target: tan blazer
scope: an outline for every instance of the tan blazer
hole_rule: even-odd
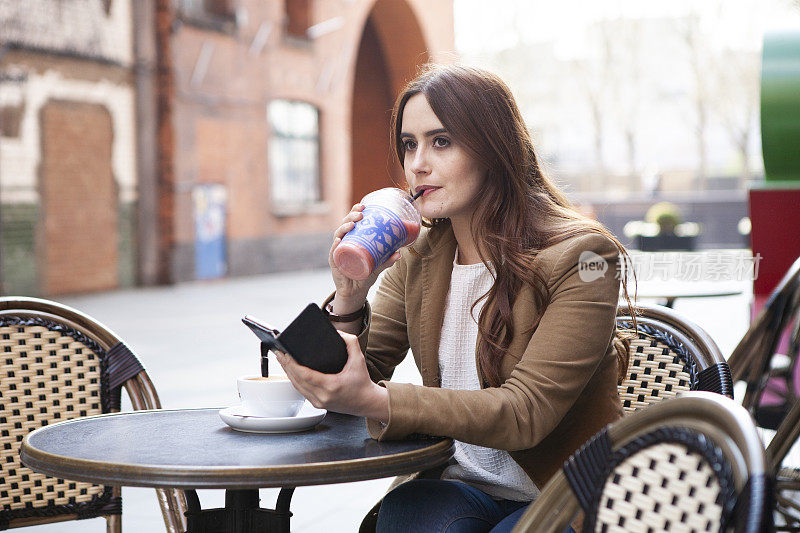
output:
[[[535,262],[544,274],[551,298],[535,331],[529,332],[536,309],[531,286],[524,286],[512,307],[515,334],[501,365],[502,386],[470,391],[440,389],[438,351],[446,297],[448,292],[456,243],[449,221],[423,232],[414,247],[423,257],[404,249],[400,260],[384,273],[359,340],[372,378],[388,389],[390,418],[387,426],[368,420],[371,435],[379,440],[400,439],[412,433],[446,436],[471,444],[509,451],[538,487],[542,487],[572,453],[607,424],[621,417],[623,413],[617,390],[617,354],[613,340],[619,288],[617,276],[617,249],[607,237],[594,233],[571,238],[541,251]],[[424,386],[386,381],[411,348]],[[577,269],[581,252],[593,252],[608,261],[604,276],[589,282]]]

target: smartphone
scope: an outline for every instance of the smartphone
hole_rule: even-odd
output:
[[[256,335],[260,340],[268,345],[272,351],[278,350],[290,355],[300,364],[320,372],[332,374],[340,372],[345,366],[347,359],[347,349],[343,339],[322,310],[317,305],[312,303],[307,306],[289,325],[282,333],[266,323],[247,314],[242,320]]]
[[[260,320],[253,316],[249,315],[246,315],[242,320],[260,340],[268,345],[269,349],[274,351],[277,350],[288,354],[288,350],[276,339],[280,332],[265,322]]]

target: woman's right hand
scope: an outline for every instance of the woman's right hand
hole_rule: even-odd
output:
[[[333,258],[335,250],[341,242],[343,237],[354,228],[356,222],[363,218],[364,204],[355,204],[347,215],[343,218],[342,223],[334,232],[334,239],[329,255],[329,264],[332,272],[332,276],[336,289],[336,295],[333,303],[334,313],[344,314],[356,311],[363,306],[370,288],[375,282],[381,272],[396,262],[400,257],[400,253],[396,252],[384,263],[377,268],[365,280],[354,280],[348,277],[337,268]]]

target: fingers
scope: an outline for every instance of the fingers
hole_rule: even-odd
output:
[[[338,227],[334,233],[334,237],[342,237],[354,227],[356,222],[362,220],[364,215],[360,210],[355,210],[355,206],[354,209],[346,216],[342,220],[342,224]]]
[[[342,219],[342,223],[334,232],[334,239],[329,254],[329,263],[332,268],[333,266],[333,253],[343,237],[355,227],[355,223],[363,218],[363,212],[364,206],[361,204],[355,204],[349,213]]]
[[[316,372],[300,365],[291,357],[281,352],[276,352],[276,358],[281,365],[292,384],[300,393],[316,407],[321,407],[321,403],[316,392],[316,383],[317,379]]]
[[[357,336],[356,335],[341,331],[339,331],[340,336],[344,339],[346,343],[355,339],[357,340]]]
[[[335,237],[329,252],[329,266],[333,269],[337,267],[335,267],[334,256],[334,252],[337,247],[341,241],[341,238]]]
[[[318,376],[314,375],[319,373],[307,367],[303,366],[298,363],[290,356],[281,352],[276,352],[276,358],[288,375],[290,373],[305,382],[313,383]]]
[[[359,347],[360,351],[360,347],[358,343],[358,336],[354,335],[340,330],[336,330],[345,342],[345,343],[349,350],[352,346]]]
[[[276,353],[277,358],[293,385],[314,407],[328,409],[335,405],[336,400],[342,396],[342,382],[340,374],[334,375],[324,374],[300,365],[289,356],[282,353]]]
[[[370,400],[364,400],[373,384],[370,378],[365,359],[362,354],[357,336],[338,331],[345,342],[348,352],[348,361],[341,373],[332,375],[320,373],[302,366],[285,353],[276,352],[277,360],[281,365],[294,386],[310,403],[316,407],[345,413],[362,415],[365,411]]]
[[[354,364],[363,364],[364,358],[357,336],[338,330],[337,331],[343,339],[347,348],[348,356],[348,360],[345,366],[346,369]],[[345,372],[344,368],[342,372]]]
[[[364,217],[362,212],[365,207],[361,204],[355,204],[349,213],[343,218],[342,222],[343,224],[347,222],[353,222],[359,220]]]
[[[345,222],[336,229],[334,233],[334,238],[341,238],[355,227],[355,223],[356,222],[352,221]]]

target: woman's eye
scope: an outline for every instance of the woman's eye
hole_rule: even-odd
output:
[[[438,137],[434,139],[433,143],[434,147],[439,147],[439,148],[448,146],[450,144],[450,140],[446,138],[442,137]]]
[[[414,150],[416,147],[416,142],[411,140],[405,140],[403,143],[403,147],[405,151]]]

